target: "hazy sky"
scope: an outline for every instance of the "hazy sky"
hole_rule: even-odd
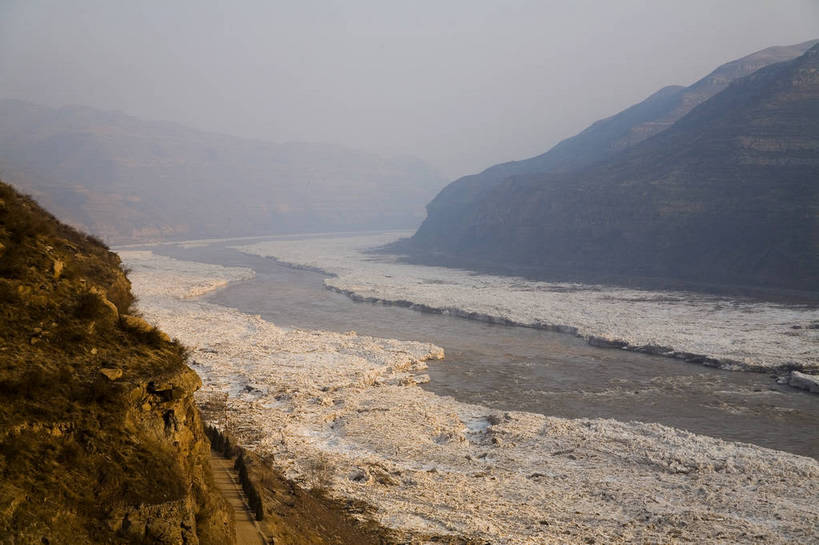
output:
[[[819,0],[684,0],[555,1],[421,0],[276,1],[0,0],[0,97],[20,98],[51,105],[77,104],[120,110],[137,116],[176,121],[199,128],[274,141],[323,141],[384,153],[418,155],[452,178],[496,163],[537,154],[596,119],[614,113],[668,84],[690,84],[722,63],[771,45],[785,45],[819,37]]]

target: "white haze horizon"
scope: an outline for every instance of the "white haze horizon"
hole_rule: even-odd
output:
[[[118,112],[144,119],[171,122],[201,130],[263,141],[324,143],[386,156],[413,156],[428,162],[449,179],[478,172],[494,164],[537,155],[592,123],[626,108],[667,85],[689,85],[724,63],[770,46],[795,44],[819,37],[819,3],[814,0],[691,2],[555,2],[460,0],[441,2],[311,1],[295,3],[249,0],[238,5],[217,1],[115,3],[92,0],[73,2],[4,0],[0,6],[0,96],[56,107],[77,105]]]

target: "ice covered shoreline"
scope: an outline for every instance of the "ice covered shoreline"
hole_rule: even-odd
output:
[[[563,332],[583,338],[592,345],[655,354],[724,369],[784,373],[792,370],[819,371],[819,312],[816,308],[760,302],[673,291],[651,291],[578,284],[538,282],[521,278],[479,274],[456,269],[406,264],[388,256],[376,256],[365,253],[366,249],[385,244],[396,238],[396,234],[387,234],[305,241],[280,240],[266,241],[235,247],[244,252],[274,259],[283,265],[326,273],[325,286],[356,301],[394,305],[432,313],[447,314],[480,321]]]
[[[144,252],[122,252],[144,315],[193,349],[192,364],[203,380],[202,400],[225,399],[225,422],[245,445],[266,456],[290,478],[307,485],[325,485],[336,497],[360,499],[376,507],[375,518],[384,525],[410,532],[422,543],[424,535],[459,534],[504,544],[649,542],[684,540],[699,542],[772,543],[807,542],[814,539],[819,517],[819,465],[815,460],[744,444],[726,442],[654,424],[629,423],[597,419],[570,420],[520,412],[501,412],[435,395],[418,388],[427,360],[443,356],[433,344],[366,337],[348,333],[282,329],[257,317],[201,301],[196,296],[232,280],[249,278],[253,271],[180,261]]]

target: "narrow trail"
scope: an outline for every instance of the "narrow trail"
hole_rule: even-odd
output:
[[[234,509],[237,545],[266,545],[267,542],[247,506],[243,493],[234,473],[232,460],[224,458],[217,454],[211,452],[210,462],[213,469],[216,485],[221,493]]]

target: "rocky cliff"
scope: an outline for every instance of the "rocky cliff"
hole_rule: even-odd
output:
[[[795,45],[768,48],[720,66],[705,77],[689,86],[670,86],[660,90],[643,101],[613,116],[597,121],[580,133],[561,142],[545,153],[529,159],[496,165],[479,174],[462,177],[448,185],[427,206],[428,216],[411,241],[410,247],[416,251],[449,251],[458,246],[458,239],[465,235],[465,224],[475,205],[490,191],[509,177],[549,172],[565,172],[578,169],[607,159],[667,129],[697,106],[727,88],[732,81],[750,74],[765,66],[798,57],[819,41],[819,39]]]
[[[450,252],[481,259],[528,265],[564,279],[668,278],[706,284],[741,285],[819,292],[819,56],[818,44],[797,59],[771,65],[737,81],[684,116],[669,129],[605,161],[567,172],[511,177],[495,187],[469,209],[457,239],[448,238]]]
[[[98,241],[62,224],[28,198],[0,182],[0,543],[41,545],[88,543],[233,544],[232,520],[228,507],[214,489],[208,463],[209,448],[192,395],[200,385],[197,375],[185,365],[185,349],[133,313],[130,284],[118,258]]]

